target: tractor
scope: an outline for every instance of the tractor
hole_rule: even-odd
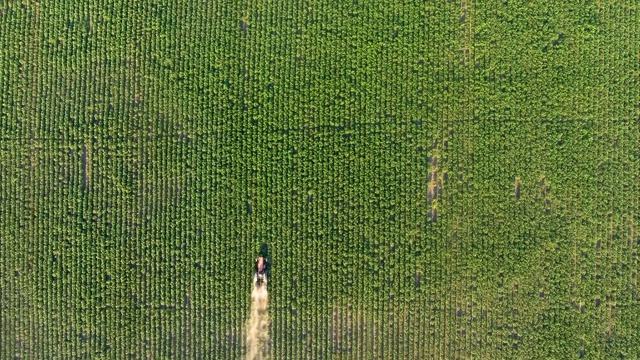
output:
[[[269,265],[267,258],[260,254],[256,261],[254,279],[254,283],[256,287],[260,287],[267,284],[267,272]]]

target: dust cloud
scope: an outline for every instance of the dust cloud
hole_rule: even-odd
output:
[[[267,343],[269,339],[269,329],[268,302],[268,294],[266,286],[266,279],[264,284],[260,286],[256,286],[256,280],[254,277],[254,284],[252,292],[252,300],[249,318],[247,324],[247,336],[246,340],[247,346],[246,360],[260,360],[269,359],[268,354]]]

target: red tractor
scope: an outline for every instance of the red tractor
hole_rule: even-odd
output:
[[[267,259],[261,254],[256,260],[255,272],[254,279],[254,284],[259,287],[267,283],[266,275],[269,265]]]

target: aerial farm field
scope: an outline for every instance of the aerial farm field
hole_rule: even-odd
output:
[[[638,291],[640,225],[640,3],[635,0],[454,0],[288,0],[108,0],[0,0],[0,359],[240,359],[640,359],[640,295]],[[262,249],[270,263],[260,352],[249,357],[254,263]]]

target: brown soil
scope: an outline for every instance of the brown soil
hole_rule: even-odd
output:
[[[428,195],[428,201],[431,205],[431,201],[437,198],[438,191],[437,182],[437,170],[433,170],[429,175]]]

